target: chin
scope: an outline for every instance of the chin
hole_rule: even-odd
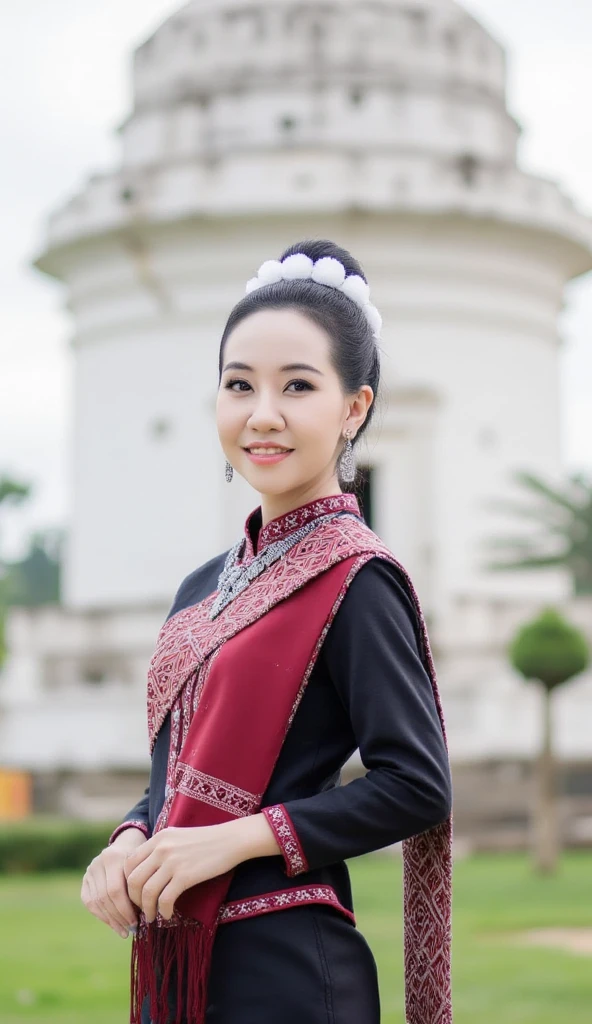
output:
[[[277,479],[273,480],[270,474],[265,473],[255,477],[254,475],[248,481],[255,490],[262,494],[276,497],[296,490],[302,486],[302,482],[290,480],[289,481]]]
[[[253,471],[253,467],[249,466],[247,473],[243,474],[248,483],[259,493],[275,497],[298,490],[307,485],[307,480],[295,478],[293,474],[283,474],[277,470],[282,467],[272,467],[264,468],[258,471]]]

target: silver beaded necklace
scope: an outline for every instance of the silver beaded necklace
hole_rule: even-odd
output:
[[[210,620],[215,619],[220,612],[257,577],[289,551],[293,547],[314,530],[323,524],[339,516],[350,515],[361,518],[349,510],[343,510],[324,515],[306,524],[286,537],[270,544],[245,567],[237,560],[245,542],[243,538],[230,549],[218,581],[218,595],[210,610]]]

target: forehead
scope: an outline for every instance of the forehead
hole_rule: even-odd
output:
[[[248,362],[252,365],[264,363],[280,363],[305,361],[324,368],[330,366],[330,338],[322,328],[296,309],[267,309],[255,312],[244,319],[235,327],[227,338],[224,355],[224,363],[233,360]]]

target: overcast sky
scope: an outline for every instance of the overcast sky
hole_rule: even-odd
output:
[[[0,40],[0,64],[4,80],[0,98],[0,124],[4,155],[0,167],[0,474],[7,472],[35,484],[35,500],[2,521],[4,550],[16,558],[30,530],[67,522],[69,500],[68,453],[71,360],[68,345],[71,326],[62,308],[60,288],[29,268],[29,262],[42,243],[45,216],[84,181],[88,174],[117,162],[117,143],[112,131],[130,108],[130,52],[180,5],[171,0],[104,0],[98,5],[79,0],[24,0],[3,7]],[[578,0],[467,0],[466,5],[508,49],[510,59],[509,106],[524,128],[520,159],[525,168],[553,178],[592,215],[592,135],[590,112],[592,89],[592,5]],[[566,344],[563,357],[564,451],[568,467],[592,470],[592,275],[570,287],[562,328]]]

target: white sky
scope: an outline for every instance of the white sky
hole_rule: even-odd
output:
[[[82,0],[22,0],[3,8],[0,41],[0,64],[4,79],[0,97],[0,128],[4,154],[0,170],[0,470],[35,483],[35,498],[24,508],[8,514],[3,523],[3,550],[16,558],[30,530],[65,523],[68,515],[68,451],[71,361],[68,345],[71,324],[62,309],[62,289],[29,268],[28,262],[41,245],[45,215],[81,185],[88,174],[117,162],[117,143],[112,131],[130,108],[130,51],[179,5],[173,0],[103,0],[95,5]],[[581,0],[466,0],[465,4],[509,50],[509,108],[525,128],[520,157],[525,168],[556,180],[592,215],[592,123],[589,112],[592,93],[592,6]],[[564,453],[569,468],[592,469],[592,277],[571,285],[563,325]]]

